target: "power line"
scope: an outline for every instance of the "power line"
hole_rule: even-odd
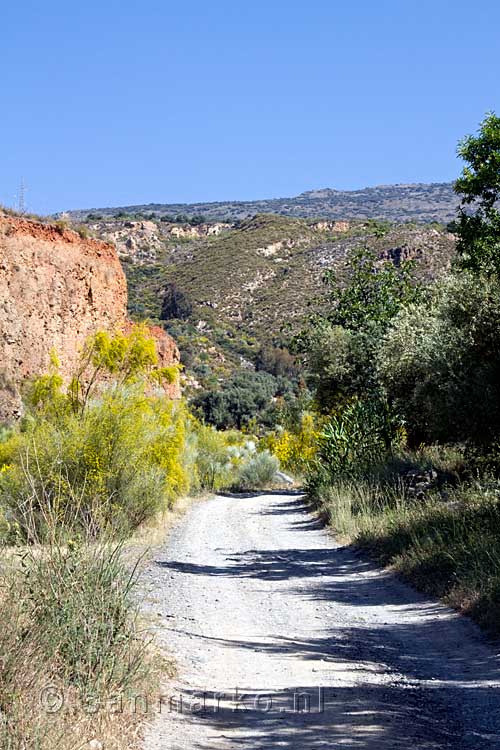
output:
[[[26,203],[25,199],[26,189],[24,178],[21,177],[19,188],[18,201],[18,211],[20,214],[24,214],[26,210]]]

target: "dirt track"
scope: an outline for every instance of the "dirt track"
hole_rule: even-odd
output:
[[[350,548],[339,546],[308,512],[301,498],[295,495],[263,495],[247,498],[217,498],[194,505],[172,534],[167,545],[144,574],[147,612],[157,620],[159,643],[178,660],[179,675],[174,684],[164,685],[162,702],[151,709],[151,723],[144,750],[203,750],[207,748],[251,750],[345,748],[364,750],[452,748],[458,750],[500,747],[500,659],[472,623],[418,594]]]

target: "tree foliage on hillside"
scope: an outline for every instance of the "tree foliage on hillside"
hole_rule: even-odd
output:
[[[296,377],[298,373],[298,369],[295,357],[291,354],[287,348],[268,345],[263,345],[257,353],[255,365],[257,370],[267,372],[277,377]]]
[[[495,440],[500,432],[500,285],[496,279],[477,278],[470,274],[462,274],[452,277],[436,287],[431,304],[409,306],[400,313],[383,341],[378,357],[378,371],[389,397],[416,438],[430,442],[470,441],[477,445],[486,445]]]
[[[457,153],[467,163],[461,176],[455,183],[455,190],[462,198],[457,229],[459,239],[457,248],[461,258],[461,266],[476,273],[484,273],[488,275],[500,273],[500,213],[498,209],[498,202],[500,198],[500,118],[493,113],[489,113],[482,122],[477,136],[469,135],[460,142]]]
[[[250,371],[237,373],[227,380],[220,389],[205,391],[192,401],[194,406],[198,408],[206,422],[220,429],[234,428],[239,429],[249,425],[250,421],[264,422],[272,404],[272,399],[276,392],[277,386],[276,380],[271,374],[263,372],[256,373]]]
[[[331,411],[335,406],[354,398],[381,398],[380,386],[375,367],[375,353],[385,332],[400,308],[421,298],[423,292],[415,280],[413,263],[407,261],[397,265],[388,260],[380,261],[374,252],[362,248],[357,251],[348,262],[348,280],[343,284],[331,270],[324,277],[330,303],[326,314],[315,315],[310,322],[310,326],[295,339],[295,346],[302,355],[308,374],[308,379],[315,392],[317,404],[322,411]]]
[[[173,282],[166,285],[162,302],[161,313],[161,320],[169,320],[174,319],[187,320],[190,316],[192,312],[192,304],[187,295]]]
[[[369,326],[385,329],[402,306],[417,300],[420,295],[420,290],[416,283],[414,272],[414,263],[408,260],[397,264],[389,260],[380,260],[375,252],[367,248],[360,248],[350,257],[348,265],[348,284],[342,285],[338,280],[334,271],[327,271],[323,277],[329,292],[330,309],[326,316],[329,323],[354,331],[361,330]]]
[[[380,262],[373,253],[361,250],[350,259],[347,283],[339,283],[333,270],[324,276],[330,292],[331,307],[327,315],[317,316],[299,341],[319,408],[331,417],[331,429],[325,429],[331,451],[340,462],[342,446],[340,436],[349,434],[349,452],[356,454],[355,441],[361,447],[366,443],[368,424],[357,423],[355,431],[350,430],[349,414],[362,403],[379,404],[388,428],[399,420],[411,442],[462,442],[486,451],[498,438],[500,430],[500,215],[498,208],[500,193],[500,118],[490,113],[482,123],[478,135],[465,138],[459,146],[459,153],[467,164],[455,187],[463,197],[457,225],[459,262],[450,276],[425,288],[415,282],[412,264],[395,265],[389,261]]]

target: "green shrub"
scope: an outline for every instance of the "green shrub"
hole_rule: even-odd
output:
[[[68,230],[70,226],[70,221],[66,218],[62,218],[55,221],[54,224],[58,232],[63,236],[64,232]]]
[[[279,469],[279,461],[267,450],[258,453],[255,441],[234,430],[221,432],[210,426],[200,424],[195,422],[193,432],[195,443],[195,468],[200,488],[205,490],[214,491],[232,488],[253,488],[257,489],[271,483],[276,473]]]
[[[217,390],[209,390],[202,393],[193,400],[193,405],[198,408],[206,422],[220,429],[241,429],[257,419],[265,422],[272,406],[272,399],[278,389],[278,384],[276,378],[267,372],[242,371],[234,375],[226,382],[223,391],[218,385]]]
[[[16,440],[11,464],[0,475],[0,504],[6,509],[5,514],[11,528],[17,528],[24,536],[28,531],[25,509],[28,498],[33,503],[38,519],[37,529],[40,534],[45,523],[43,512],[48,508],[56,511],[61,522],[67,522],[68,515],[77,526],[90,521],[96,535],[111,528],[118,532],[128,532],[170,505],[176,497],[189,489],[189,479],[184,462],[185,416],[181,405],[147,399],[140,393],[127,389],[104,395],[102,402],[89,407],[84,417],[70,415],[56,423],[35,419]]]
[[[83,224],[76,226],[76,231],[80,237],[80,238],[85,240],[87,239],[91,236],[88,227]]]
[[[267,450],[257,453],[242,463],[239,471],[237,480],[239,488],[247,490],[252,489],[260,489],[264,488],[272,483],[280,467],[278,459]]]
[[[108,691],[111,687],[127,689],[140,665],[142,653],[138,643],[135,624],[136,608],[131,594],[135,578],[122,561],[120,546],[74,544],[70,543],[65,549],[55,543],[41,553],[29,553],[23,557],[22,584],[27,589],[22,595],[26,618],[37,631],[40,645],[50,661],[58,660],[64,681],[86,691]]]
[[[35,379],[28,388],[28,412],[21,429],[0,442],[0,504],[11,532],[29,540],[25,510],[27,501],[35,511],[37,533],[41,534],[45,522],[44,511],[56,512],[59,523],[67,524],[69,516],[77,527],[90,523],[96,536],[109,529],[125,534],[167,507],[190,488],[190,470],[194,459],[189,455],[188,436],[190,417],[183,403],[169,400],[157,386],[162,382],[170,382],[178,375],[177,368],[158,368],[154,341],[143,326],[136,326],[128,334],[99,332],[89,339],[83,349],[79,363],[66,392],[59,372],[57,356],[53,353],[50,372]]]
[[[393,449],[403,436],[397,421],[386,404],[381,401],[360,401],[356,400],[342,408],[337,414],[332,416],[320,433],[317,460],[322,470],[332,477],[337,475],[350,476],[368,471],[372,467],[383,462],[390,456]]]
[[[110,528],[123,533],[135,528],[161,510],[165,510],[175,498],[189,489],[189,478],[184,462],[186,423],[187,416],[183,405],[162,398],[146,397],[140,384],[104,390],[99,399],[89,405],[83,415],[67,414],[54,420],[37,417],[29,420],[23,433],[15,438],[15,447],[10,467],[0,474],[0,504],[7,508],[7,517],[27,531],[24,510],[26,499],[30,498],[39,518],[38,532],[44,524],[43,512],[45,508],[55,509],[62,522],[77,509],[76,523],[90,519],[96,534]]]
[[[199,424],[196,429],[196,466],[200,487],[205,490],[216,491],[230,486],[233,480],[234,472],[234,466],[232,462],[230,448],[227,435],[218,431],[212,427]]]
[[[463,273],[447,280],[436,288],[432,304],[411,306],[400,313],[387,333],[378,356],[379,374],[388,396],[404,419],[415,442],[425,441],[446,443],[468,441],[484,446],[496,439],[500,431],[500,284],[494,279],[482,279]]]

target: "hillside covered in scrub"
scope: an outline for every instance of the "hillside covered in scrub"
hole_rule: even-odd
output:
[[[294,197],[244,201],[203,202],[192,204],[170,204],[154,203],[112,208],[98,208],[71,211],[70,215],[76,220],[84,220],[89,214],[113,217],[139,213],[157,218],[182,216],[191,219],[200,215],[208,221],[233,221],[247,218],[259,213],[269,213],[302,218],[322,217],[328,219],[382,219],[394,221],[447,222],[454,219],[458,201],[451,183],[430,183],[432,184],[383,185],[348,191],[328,188],[308,191]]]
[[[349,258],[359,247],[368,247],[382,260],[389,259],[397,265],[406,260],[414,261],[418,278],[437,278],[449,268],[455,247],[455,237],[440,225],[393,224],[389,222],[301,219],[268,214],[260,214],[233,224],[221,223],[187,224],[132,218],[91,219],[83,224],[90,232],[116,244],[128,281],[130,315],[136,319],[148,318],[166,327],[178,341],[187,371],[198,382],[205,385],[213,379],[224,378],[240,368],[253,368],[262,346],[285,347],[311,314],[323,310],[328,300],[322,276],[332,268],[340,280],[347,279]]]

